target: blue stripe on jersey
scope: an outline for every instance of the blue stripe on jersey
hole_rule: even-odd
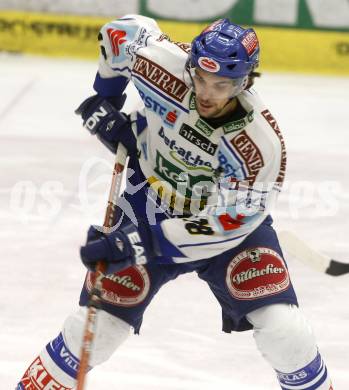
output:
[[[192,247],[197,246],[201,246],[212,245],[227,242],[239,239],[243,237],[248,235],[250,233],[248,233],[235,237],[229,239],[212,242],[201,243],[189,244],[184,244],[178,245],[179,248]]]
[[[164,95],[156,89],[147,83],[140,77],[133,74],[132,77],[137,79],[137,80],[143,84],[148,88],[154,92],[162,98],[167,101],[173,105],[174,105],[183,111],[187,113],[189,113],[189,110],[180,105],[176,102],[168,97]]]
[[[131,69],[127,66],[126,66],[122,68],[121,68],[110,66],[112,70],[122,72],[126,70],[130,73],[131,73]],[[123,77],[124,77],[126,76],[121,76]],[[120,76],[116,76],[119,77],[120,77]]]
[[[46,349],[51,358],[59,368],[71,377],[75,379],[77,377],[77,373],[79,365],[79,359],[72,354],[69,350],[64,341],[62,333],[60,333],[57,338],[52,341],[48,344],[47,343]]]
[[[276,370],[277,374],[282,390],[314,390],[319,388],[322,383],[324,383],[327,378],[327,369],[322,360],[321,356],[318,352],[317,355],[313,361],[303,368],[294,372],[290,373],[283,373]]]
[[[24,385],[22,383],[18,383],[18,384],[15,390],[25,390]]]

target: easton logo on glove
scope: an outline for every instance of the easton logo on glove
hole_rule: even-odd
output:
[[[93,226],[89,228],[87,241],[85,245],[80,248],[80,255],[84,264],[89,270],[94,272],[97,261],[105,261],[107,266],[105,273],[108,274],[118,272],[134,265],[139,265],[146,264],[150,258],[158,256],[158,247],[150,230],[144,223],[139,222],[137,227],[132,222],[128,222],[120,228],[108,233],[103,233],[97,228]]]
[[[134,251],[135,260],[136,264],[146,264],[147,260],[145,256],[145,251],[140,237],[138,233],[139,232],[134,231],[134,232],[127,234],[127,236],[132,247]]]

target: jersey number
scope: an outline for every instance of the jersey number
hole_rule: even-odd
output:
[[[214,231],[212,229],[208,224],[208,219],[190,220],[184,219],[189,222],[185,224],[185,226],[186,230],[190,233],[188,234],[196,235],[200,234],[205,235],[213,235]]]

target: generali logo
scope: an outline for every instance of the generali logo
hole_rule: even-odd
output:
[[[184,82],[179,79],[175,76],[157,64],[148,59],[138,55],[133,68],[133,72],[141,76],[146,80],[158,88],[177,101],[182,102],[185,96],[189,89]]]
[[[281,146],[281,160],[279,172],[276,182],[280,184],[282,184],[285,178],[286,169],[287,161],[287,156],[285,144],[282,134],[277,122],[273,116],[268,109],[265,110],[261,112],[263,116],[267,121],[274,131],[279,139]]]
[[[120,55],[120,51],[119,46],[126,42],[127,40],[123,38],[126,36],[126,32],[122,30],[112,29],[114,28],[110,28],[106,30],[111,44],[113,53],[116,57]]]
[[[247,179],[252,185],[261,168],[264,167],[264,162],[262,154],[257,146],[247,134],[246,131],[242,131],[230,141],[233,146],[242,158],[247,169],[249,175]]]

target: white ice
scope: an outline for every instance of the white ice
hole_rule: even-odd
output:
[[[111,154],[83,129],[73,111],[84,98],[93,93],[91,85],[96,69],[96,63],[1,55],[0,60],[0,168],[1,175],[0,198],[1,249],[0,316],[0,389],[12,389],[28,365],[48,341],[57,335],[64,319],[76,306],[85,271],[79,260],[78,250],[90,223],[102,224],[113,158]],[[251,332],[227,335],[221,332],[221,311],[208,287],[193,274],[182,277],[164,287],[147,310],[140,336],[133,336],[116,353],[110,361],[92,371],[88,379],[88,389],[191,390],[233,389],[246,390],[279,389],[274,373],[257,351]],[[349,186],[347,182],[349,161],[349,82],[349,78],[266,74],[257,83],[257,88],[283,130],[288,150],[288,169],[286,186],[275,215],[277,227],[293,231],[316,248],[336,258],[349,262]],[[313,325],[320,349],[331,373],[336,390],[347,390],[349,386],[349,276],[336,278],[315,272],[297,260],[288,257],[289,267],[302,309]]]

